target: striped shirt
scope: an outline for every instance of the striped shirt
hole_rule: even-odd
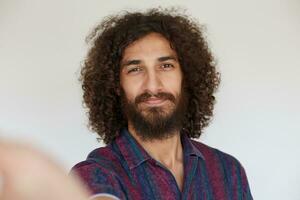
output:
[[[232,156],[199,142],[190,139],[184,134],[181,135],[181,141],[183,149],[184,163],[184,181],[182,191],[180,190],[174,177],[168,169],[150,156],[125,128],[124,128],[113,142],[106,146],[96,149],[89,154],[86,160],[75,165],[72,169],[83,181],[90,190],[92,194],[97,196],[102,194],[109,195],[117,199],[144,200],[157,200],[162,199],[177,200],[181,199],[188,200],[253,200],[250,190],[245,171],[239,161]]]

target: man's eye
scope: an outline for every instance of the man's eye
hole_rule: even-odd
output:
[[[164,69],[167,69],[175,67],[171,64],[167,63],[165,65],[164,63],[161,67]]]
[[[126,72],[129,74],[130,73],[138,72],[142,70],[141,67],[135,67],[130,69]]]

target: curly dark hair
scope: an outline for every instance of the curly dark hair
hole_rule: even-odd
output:
[[[141,12],[124,12],[106,17],[92,32],[87,38],[87,42],[91,45],[83,66],[81,71],[81,75],[84,103],[88,110],[89,124],[90,129],[98,134],[103,141],[107,144],[113,141],[118,135],[121,128],[127,125],[127,121],[123,116],[121,101],[118,91],[120,88],[120,62],[125,48],[130,44],[148,34],[153,32],[158,33],[165,37],[169,41],[171,46],[177,53],[179,62],[181,66],[184,76],[183,82],[189,97],[187,110],[183,126],[183,129],[190,138],[198,138],[208,124],[213,114],[213,109],[215,101],[214,94],[220,82],[219,74],[216,69],[216,65],[214,59],[203,34],[203,27],[198,24],[195,20],[173,8],[169,9],[156,8]]]

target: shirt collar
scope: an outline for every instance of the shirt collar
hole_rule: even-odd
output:
[[[155,161],[151,157],[145,150],[135,139],[129,132],[126,128],[122,128],[120,134],[116,139],[116,143],[118,146],[122,154],[130,169],[131,170],[140,165],[146,161],[150,160]],[[193,144],[191,140],[186,134],[182,134],[181,141],[182,141],[184,156],[197,156],[203,159],[205,159],[204,158],[202,154]]]
[[[122,128],[120,134],[116,139],[116,143],[118,146],[122,154],[130,169],[132,169],[138,166],[144,162],[151,159],[150,155],[143,148],[128,131],[127,128]]]
[[[202,159],[205,160],[204,156],[203,155],[200,151],[193,143],[193,142],[186,134],[182,133],[181,136],[181,140],[183,148],[184,156],[197,156]]]

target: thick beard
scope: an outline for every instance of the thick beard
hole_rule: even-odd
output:
[[[158,140],[162,140],[171,137],[175,134],[182,129],[183,124],[185,115],[187,108],[187,98],[186,94],[183,89],[176,99],[172,94],[168,93],[160,93],[156,95],[151,95],[148,93],[144,93],[135,98],[134,102],[128,100],[125,94],[123,89],[121,89],[121,94],[122,108],[124,116],[130,121],[136,133],[141,139],[145,141]],[[142,112],[138,107],[138,105],[153,96],[170,101],[173,105],[169,109],[173,109],[166,112],[165,113],[164,108],[158,107],[152,107],[145,109]]]

